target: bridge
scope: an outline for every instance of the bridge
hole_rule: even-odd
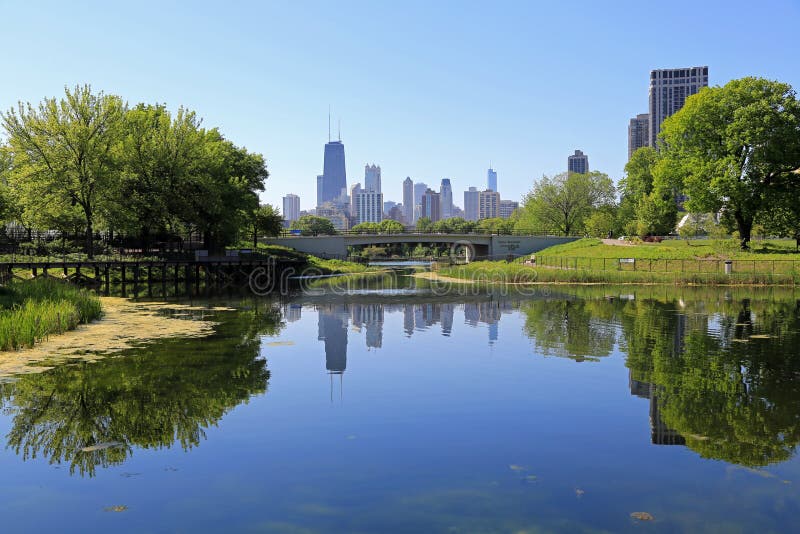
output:
[[[464,252],[468,260],[476,258],[504,259],[510,256],[527,255],[552,246],[570,242],[580,238],[571,237],[540,235],[523,235],[420,233],[383,233],[375,234],[345,233],[336,235],[312,236],[303,236],[285,235],[278,237],[262,238],[262,243],[284,246],[313,255],[323,257],[328,256],[343,257],[348,255],[348,247],[393,244],[445,244]]]

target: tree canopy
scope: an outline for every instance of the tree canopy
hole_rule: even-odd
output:
[[[93,92],[89,85],[66,89],[62,98],[46,98],[37,106],[23,104],[0,115],[0,121],[7,134],[8,143],[2,150],[10,197],[14,199],[18,219],[28,227],[72,231],[78,225],[82,226],[88,255],[94,255],[94,235],[99,228],[136,237],[145,249],[158,234],[201,234],[206,248],[217,249],[234,242],[258,208],[258,192],[263,190],[268,174],[263,156],[236,146],[216,129],[203,129],[196,113],[180,108],[173,116],[163,104],[138,104],[130,109],[119,96]]]
[[[312,215],[304,215],[292,222],[289,229],[296,230],[300,230],[303,235],[333,235],[337,233],[333,224],[329,219]]]
[[[661,159],[655,168],[655,182],[665,188],[682,189],[688,196],[687,209],[699,212],[723,212],[723,221],[728,221],[731,228],[738,230],[742,249],[748,248],[754,222],[761,212],[769,208],[767,201],[773,191],[781,190],[795,198],[800,194],[800,176],[794,173],[800,166],[800,104],[791,85],[759,78],[748,77],[728,82],[725,86],[705,89],[687,99],[682,109],[664,121],[659,138]]]

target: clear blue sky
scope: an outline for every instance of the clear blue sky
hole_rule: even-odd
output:
[[[300,194],[302,210],[314,207],[316,175],[321,173],[329,104],[336,120],[341,117],[349,184],[363,180],[363,165],[373,162],[382,166],[385,199],[401,201],[401,181],[407,176],[437,187],[442,177],[452,178],[455,202],[461,206],[466,186],[484,186],[490,160],[497,171],[502,198],[519,199],[539,176],[565,171],[567,157],[576,147],[589,155],[591,167],[620,179],[627,156],[627,119],[646,110],[649,69],[709,65],[712,86],[749,74],[778,79],[800,88],[800,4],[799,0],[630,2],[431,2],[404,1],[158,2],[29,2],[0,0],[4,49],[1,62],[0,108],[7,109],[19,100],[37,102],[44,96],[60,95],[64,86],[89,82],[95,89],[118,94],[131,103],[156,101],[192,109],[236,143],[266,155],[271,176],[262,200],[278,205],[284,193]]]

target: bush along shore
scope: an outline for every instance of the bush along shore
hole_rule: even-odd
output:
[[[4,351],[28,348],[54,334],[60,334],[98,318],[102,314],[100,299],[87,291],[58,280],[46,278],[40,278],[33,280],[11,282],[0,290],[0,350]]]

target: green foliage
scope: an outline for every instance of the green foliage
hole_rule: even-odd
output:
[[[468,221],[460,217],[451,217],[453,218],[442,219],[433,224],[433,231],[441,233],[470,233],[476,230],[476,223],[472,221]]]
[[[395,220],[389,219],[383,219],[380,224],[380,233],[402,233],[406,230],[403,224]]]
[[[115,148],[119,142],[125,107],[120,97],[101,93],[93,94],[89,85],[75,87],[73,91],[65,89],[65,96],[60,100],[49,98],[42,101],[36,109],[27,103],[0,115],[0,120],[7,134],[13,166],[8,174],[9,184],[17,190],[27,218],[34,218],[42,213],[56,214],[68,206],[79,207],[86,232],[87,252],[92,256],[94,225],[116,171]]]
[[[800,105],[790,85],[759,78],[744,78],[729,82],[725,86],[706,89],[688,98],[683,108],[664,122],[660,134],[661,160],[655,169],[655,181],[668,189],[682,186],[689,198],[686,207],[692,211],[709,212],[723,211],[728,224],[739,232],[742,249],[748,248],[754,222],[760,213],[770,207],[765,201],[771,188],[781,188],[796,198],[800,189],[800,177],[793,172],[800,167]]]
[[[0,350],[14,350],[25,347],[29,347],[53,334],[59,334],[75,328],[80,324],[89,322],[99,317],[101,313],[100,300],[86,291],[62,282],[50,279],[37,279],[29,281],[12,283],[0,292]]]
[[[515,222],[509,219],[503,219],[498,217],[496,218],[492,218],[482,219],[478,221],[475,229],[477,232],[489,234],[509,234],[513,233]]]
[[[433,223],[430,218],[426,217],[420,217],[416,223],[416,231],[421,232],[428,232],[433,231]]]
[[[586,233],[591,236],[607,238],[609,231],[613,235],[617,222],[614,208],[609,209],[600,209],[595,211],[586,219],[585,224]]]
[[[566,235],[573,235],[584,231],[586,219],[597,209],[613,206],[615,202],[615,189],[612,181],[607,175],[597,172],[591,172],[586,174],[570,173],[561,174],[551,178],[546,176],[535,182],[533,188],[525,197],[521,206],[517,226],[557,232]]]
[[[311,236],[316,235],[334,235],[337,233],[333,224],[329,219],[312,215],[304,215],[297,220],[293,221],[290,227],[293,230],[300,230],[303,235]]]
[[[267,204],[259,207],[246,215],[247,224],[246,229],[252,236],[254,249],[258,246],[258,236],[275,236],[280,234],[283,229],[283,218],[277,208],[271,205]]]

